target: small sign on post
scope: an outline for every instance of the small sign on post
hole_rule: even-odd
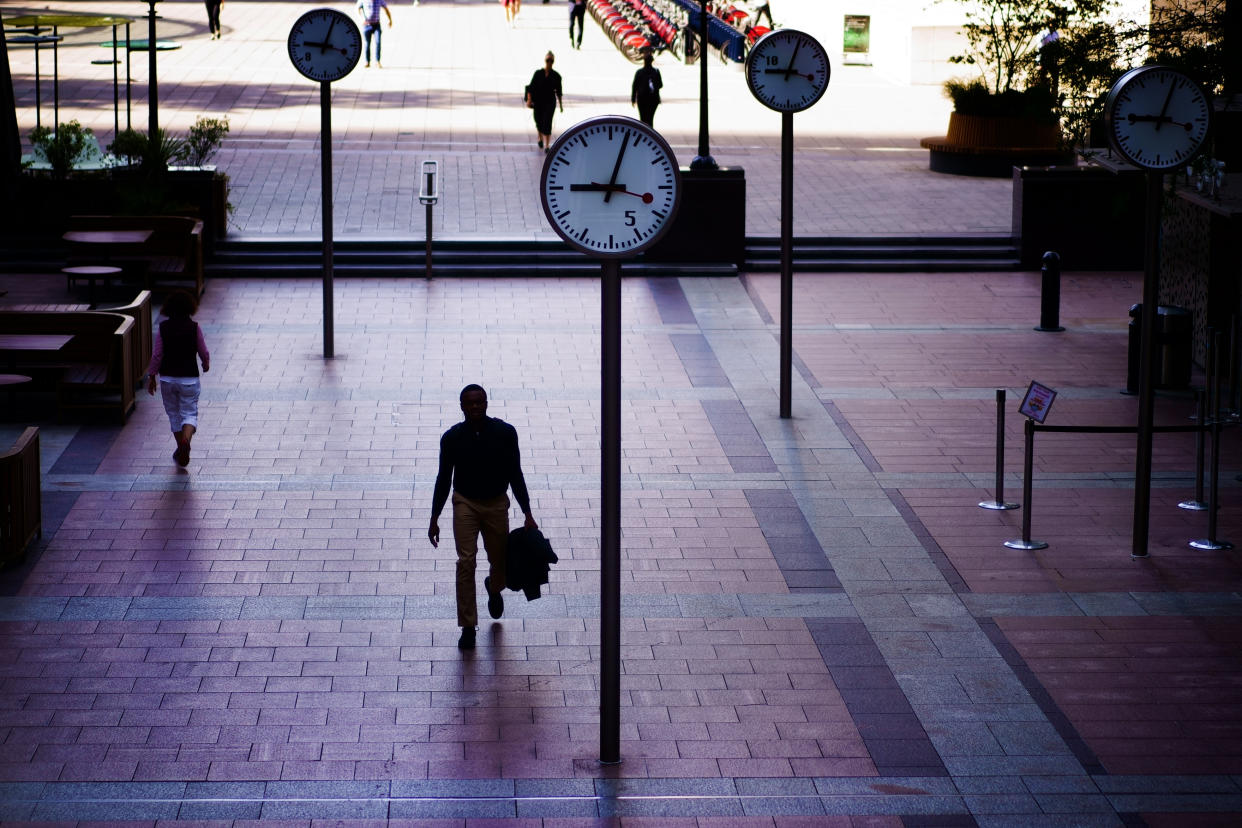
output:
[[[1032,380],[1024,397],[1019,409],[1020,413],[1042,424],[1046,418],[1050,408],[1056,397],[1056,392],[1052,389]]]

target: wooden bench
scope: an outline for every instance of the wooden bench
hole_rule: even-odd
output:
[[[138,266],[142,270],[145,288],[151,290],[155,283],[191,283],[194,296],[200,298],[205,289],[203,270],[203,221],[192,217],[147,215],[141,216],[77,215],[69,217],[67,231],[153,230],[153,234],[147,242],[141,245],[119,247],[110,253],[110,262]],[[84,264],[104,264],[96,260]]]
[[[97,311],[63,312],[19,312],[0,310],[0,330],[15,334],[58,334],[72,336],[70,342],[54,354],[43,358],[28,355],[16,367],[37,380],[30,387],[35,390],[52,385],[56,392],[59,416],[75,410],[101,410],[118,414],[123,424],[135,406],[136,373],[132,363],[137,352],[133,340],[137,335],[135,318],[124,313]]]
[[[30,542],[41,535],[41,496],[39,430],[30,426],[20,435],[11,448],[0,454],[0,489],[3,499],[0,503],[0,567],[8,567],[22,559]]]

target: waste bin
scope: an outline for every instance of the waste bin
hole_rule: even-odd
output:
[[[1192,365],[1193,316],[1189,310],[1183,307],[1159,305],[1157,309],[1154,337],[1155,387],[1159,389],[1184,389],[1190,384]],[[1129,394],[1138,392],[1141,352],[1141,330],[1143,306],[1139,303],[1132,306],[1129,312],[1128,365],[1126,390]]]

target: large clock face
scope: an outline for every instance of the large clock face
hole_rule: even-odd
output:
[[[1200,87],[1180,72],[1166,67],[1152,65],[1126,72],[1112,87],[1106,102],[1105,115],[1109,138],[1115,150],[1134,165],[1152,170],[1166,170],[1178,167],[1193,157],[1203,144],[1210,126],[1212,106]]]
[[[362,47],[361,33],[351,17],[335,9],[321,8],[306,12],[294,22],[288,37],[288,47],[291,60],[300,73],[312,80],[330,82],[339,80],[349,74],[358,62]]]
[[[804,110],[815,104],[826,90],[830,76],[830,63],[826,52],[816,39],[802,32],[789,29],[779,29],[763,36],[752,47],[746,59],[746,78],[752,94],[767,107],[782,112],[795,112]]]
[[[546,156],[541,179],[542,207],[552,227],[571,246],[596,256],[611,257],[631,256],[650,246],[668,229],[676,213],[680,196],[680,176],[674,153],[661,136],[642,122],[622,116],[604,116],[581,122],[560,135]]]

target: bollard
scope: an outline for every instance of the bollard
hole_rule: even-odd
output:
[[[1210,463],[1210,475],[1208,509],[1208,538],[1190,541],[1189,546],[1193,548],[1212,551],[1233,549],[1233,543],[1217,539],[1217,517],[1219,509],[1219,481],[1221,406],[1219,380],[1214,371],[1219,370],[1218,360],[1223,338],[1222,332],[1215,332],[1211,341],[1212,351],[1218,356],[1210,360],[1214,372],[1208,377],[1213,389],[1210,394],[1212,447]]]
[[[1023,493],[1023,502],[1027,505],[1023,515],[1021,539],[1006,540],[1003,545],[1009,548],[1023,550],[1040,550],[1048,547],[1047,542],[1031,540],[1031,516],[1032,510],[1034,421],[1028,417],[1025,424],[1025,447]]]
[[[1195,495],[1193,500],[1187,500],[1178,503],[1178,507],[1186,510],[1199,511],[1208,509],[1208,504],[1204,502],[1204,468],[1205,434],[1206,426],[1204,393],[1203,389],[1195,389],[1196,405],[1196,419],[1198,426],[1196,433],[1196,454]]]
[[[978,506],[985,509],[994,510],[1011,510],[1019,508],[1020,504],[1005,502],[1003,489],[1004,422],[1005,414],[1004,410],[1006,394],[1005,389],[996,389],[996,463],[994,488],[996,500],[979,502]]]
[[[420,202],[425,205],[426,240],[424,278],[429,281],[432,277],[432,248],[433,208],[438,199],[438,162],[431,160],[422,162],[422,183],[420,188],[419,197]]]
[[[1059,255],[1052,251],[1047,251],[1042,258],[1041,281],[1041,301],[1040,324],[1034,330],[1044,332],[1060,332],[1065,330],[1059,323],[1060,285],[1061,268]]]

